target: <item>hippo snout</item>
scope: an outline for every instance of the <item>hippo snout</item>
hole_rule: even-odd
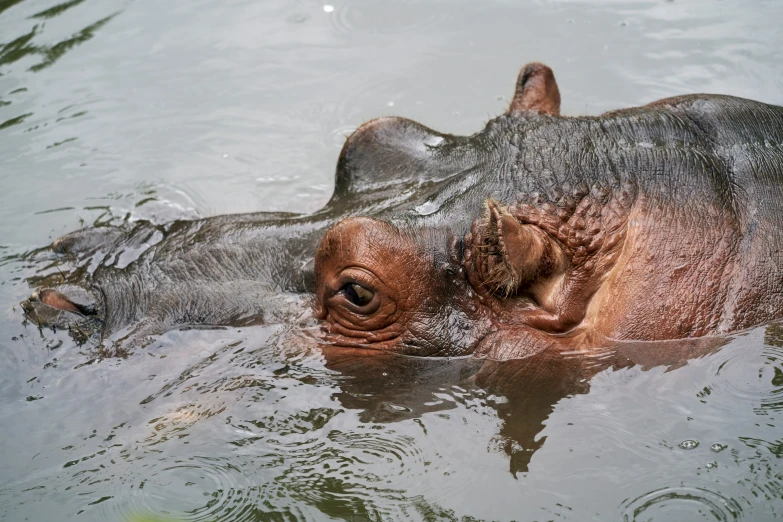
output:
[[[20,304],[29,321],[43,327],[66,328],[77,326],[82,329],[100,324],[104,318],[105,306],[103,300],[102,293],[97,289],[70,284],[66,284],[53,288],[45,288],[36,290],[32,295]]]

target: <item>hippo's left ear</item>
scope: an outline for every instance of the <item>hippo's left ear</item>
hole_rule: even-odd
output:
[[[515,94],[509,108],[509,112],[518,111],[533,111],[544,114],[559,115],[561,99],[558,86],[551,68],[541,63],[529,63],[523,67],[518,77]]]

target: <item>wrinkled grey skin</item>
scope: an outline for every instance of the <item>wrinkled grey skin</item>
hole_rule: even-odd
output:
[[[43,303],[40,290],[22,305],[31,321],[68,328],[97,340],[113,339],[128,347],[163,331],[189,326],[244,325],[273,322],[291,296],[314,293],[313,257],[325,230],[348,216],[370,216],[391,222],[415,238],[446,274],[460,272],[458,255],[464,255],[462,239],[483,211],[488,197],[504,202],[523,202],[539,207],[564,208],[584,198],[595,198],[599,204],[622,192],[635,200],[646,197],[655,218],[642,225],[671,236],[670,250],[710,247],[710,229],[732,227],[738,231],[735,243],[727,246],[738,252],[755,252],[740,285],[763,285],[767,296],[766,307],[740,311],[726,331],[776,318],[783,305],[783,108],[727,96],[691,95],[593,117],[566,118],[528,111],[512,111],[490,121],[482,131],[467,137],[441,134],[403,118],[384,118],[365,123],[346,141],[337,165],[334,195],[324,208],[310,215],[246,214],[176,222],[160,227],[141,222],[130,230],[106,228],[81,230],[54,243],[54,251],[81,259],[81,265],[58,290],[78,311],[58,310]],[[454,346],[455,355],[467,355],[486,331],[477,331],[467,319],[451,316],[431,329],[438,331],[439,355],[447,355],[442,346]],[[743,294],[745,287],[727,289],[727,299]],[[443,299],[449,300],[449,285],[445,285]],[[429,355],[418,346],[415,355]],[[716,290],[695,288],[696,293]]]

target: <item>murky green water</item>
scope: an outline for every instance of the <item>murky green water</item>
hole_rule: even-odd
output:
[[[552,65],[560,82],[564,114],[592,114],[688,92],[718,92],[783,104],[783,3],[767,1],[541,2],[221,1],[157,2],[141,0],[0,0],[0,435],[0,518],[4,520],[124,520],[133,514],[152,514],[180,520],[771,520],[783,518],[783,328],[769,325],[737,337],[723,347],[671,345],[664,351],[645,345],[598,353],[593,358],[480,367],[474,360],[348,360],[318,351],[294,322],[247,329],[173,332],[125,359],[100,360],[65,335],[24,325],[18,302],[31,292],[24,279],[56,270],[35,250],[64,233],[98,220],[149,219],[156,221],[256,210],[313,211],[330,198],[335,160],[345,135],[366,119],[389,114],[408,116],[444,132],[472,133],[505,108],[520,64],[536,59]]]

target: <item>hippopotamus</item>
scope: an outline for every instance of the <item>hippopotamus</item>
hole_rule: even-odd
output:
[[[167,330],[186,327],[241,326],[278,321],[318,321],[320,343],[331,348],[426,357],[468,356],[501,360],[528,358],[547,351],[588,351],[610,341],[654,341],[720,336],[783,317],[783,107],[729,96],[701,94],[680,96],[596,116],[560,116],[560,92],[551,68],[535,62],[522,67],[509,109],[472,136],[444,135],[406,118],[386,117],[365,122],[347,139],[337,162],[334,194],[326,205],[312,214],[256,213],[176,221],[162,226],[142,221],[123,227],[88,228],[59,238],[51,248],[78,264],[55,285],[40,288],[22,305],[29,319],[43,326],[67,327],[82,340],[93,339],[100,345],[131,347]],[[292,301],[313,311],[307,319],[290,312]]]

